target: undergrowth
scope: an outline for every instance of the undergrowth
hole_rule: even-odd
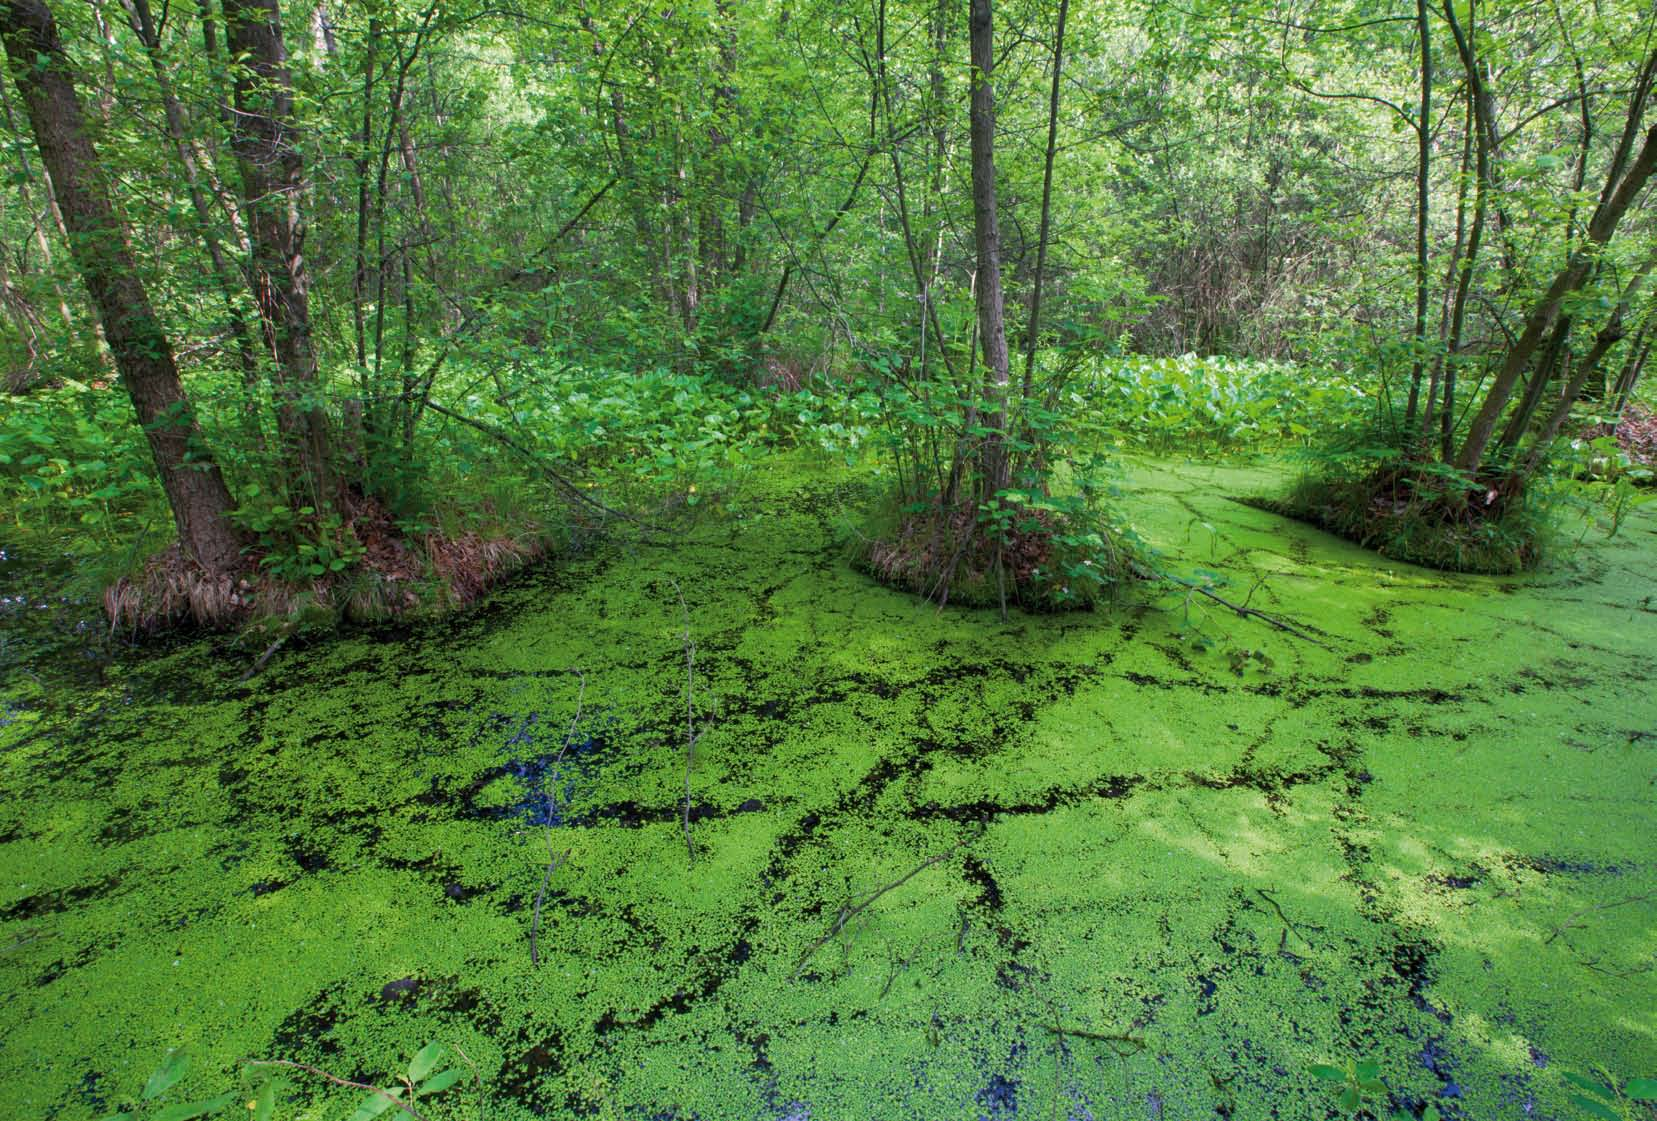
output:
[[[1517,489],[1475,478],[1446,464],[1410,455],[1398,445],[1392,432],[1370,426],[1357,426],[1334,434],[1327,445],[1301,453],[1302,473],[1281,498],[1252,498],[1253,505],[1313,524],[1397,560],[1443,570],[1491,574],[1511,574],[1534,569],[1543,562],[1556,535],[1558,493],[1546,478]]]

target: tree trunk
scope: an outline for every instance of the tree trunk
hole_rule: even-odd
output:
[[[1415,441],[1420,392],[1426,365],[1429,251],[1428,235],[1430,196],[1431,116],[1431,95],[1433,76],[1430,30],[1426,0],[1417,0],[1417,20],[1420,43],[1420,109],[1416,124],[1418,135],[1415,280],[1414,355],[1405,423],[1405,439]]]
[[[31,185],[34,179],[31,165],[21,146],[18,150],[21,177],[16,184],[24,206],[29,213],[32,236],[41,257],[42,266],[50,277],[59,312],[67,332],[72,335],[75,330],[75,320],[63,288],[51,270],[52,254],[45,232],[45,216],[37,211],[31,200]],[[4,95],[4,84],[0,82],[0,105],[7,129],[15,135],[21,133],[12,112],[10,99]]]
[[[152,308],[92,148],[66,56],[51,13],[42,0],[11,0],[0,6],[0,35],[44,162],[55,183],[62,213],[71,235],[68,244],[102,322],[121,377],[146,436],[185,551],[208,573],[221,576],[239,567],[241,541],[226,517],[233,504],[220,472],[202,446],[201,435],[179,377],[170,344]]]
[[[292,90],[277,0],[223,0],[227,44],[232,55],[245,61],[234,76],[235,127],[232,138],[242,173],[244,204],[252,242],[253,287],[268,346],[276,361],[275,392],[278,430],[292,479],[309,492],[310,504],[320,507],[332,501],[333,487],[329,477],[329,431],[323,406],[308,313],[308,282],[303,254],[305,232],[300,205],[303,186],[303,164],[295,139]]]
[[[1521,472],[1521,476],[1528,476],[1540,466],[1548,447],[1563,427],[1575,402],[1609,350],[1624,337],[1624,320],[1628,309],[1657,262],[1657,258],[1651,258],[1644,263],[1625,288],[1623,294],[1596,338],[1588,354],[1568,383],[1558,402],[1533,441]]]
[[[983,493],[986,499],[1005,487],[1010,479],[1005,439],[1006,405],[1009,377],[1009,357],[1005,326],[1004,301],[1000,272],[1000,247],[994,153],[995,111],[993,84],[994,58],[991,0],[971,0],[969,27],[971,65],[970,132],[972,186],[978,281],[977,286],[978,317],[992,410],[985,423],[991,430],[980,455]]]
[[[1467,471],[1477,470],[1483,463],[1484,453],[1517,382],[1543,339],[1556,322],[1566,298],[1582,286],[1594,262],[1591,253],[1610,239],[1622,217],[1657,167],[1657,126],[1646,134],[1640,153],[1614,187],[1608,190],[1588,227],[1586,239],[1569,265],[1557,275],[1528,317],[1522,334],[1511,346],[1501,368],[1469,430],[1468,435],[1457,458],[1457,465]],[[1637,104],[1629,109],[1636,120],[1644,106]]]
[[[1620,420],[1627,407],[1628,402],[1637,383],[1651,346],[1651,340],[1647,337],[1657,309],[1649,309],[1628,349],[1624,364],[1615,383],[1612,415]]]

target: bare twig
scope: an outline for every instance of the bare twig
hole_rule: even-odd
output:
[[[426,407],[439,414],[466,425],[488,436],[528,461],[560,489],[573,499],[598,511],[655,532],[661,532],[661,528],[632,515],[604,504],[588,495],[570,479],[546,465],[542,458],[519,444],[508,435],[491,425],[454,411],[433,401],[427,400]]]
[[[551,776],[556,776],[558,768],[574,737],[582,712],[586,684],[584,672],[577,668],[580,685],[575,713],[558,752],[551,764],[543,773],[543,781],[547,784],[544,792],[547,805],[547,819],[545,827],[549,860],[534,905],[529,941],[532,966],[538,966],[537,937],[545,894],[555,871],[568,857],[570,850],[566,849],[562,854],[555,854],[553,838],[553,819],[556,809],[556,800]]]
[[[672,580],[678,598],[684,620],[683,641],[685,653],[687,678],[686,689],[686,739],[682,828],[690,865],[694,868],[695,852],[690,825],[691,799],[691,782],[695,745],[698,737],[694,729],[694,713],[693,700],[695,645],[691,635],[688,608],[677,580]]]
[[[1221,596],[1207,586],[1164,572],[1155,571],[1135,563],[1134,571],[1142,579],[1163,581],[1178,585],[1220,604],[1242,617],[1256,618],[1270,626],[1324,649],[1331,649],[1327,644],[1303,630],[1275,616],[1250,607],[1245,603],[1237,604]],[[1253,588],[1248,596],[1252,600]]]
[[[285,633],[278,637],[264,650],[250,667],[238,680],[245,681],[258,674],[285,643],[290,635]]]
[[[1296,924],[1290,919],[1273,895],[1267,889],[1255,888],[1256,893],[1271,906],[1285,925],[1285,937],[1291,931],[1309,947],[1312,945]]]
[[[1142,1038],[1128,1033],[1112,1033],[1098,1032],[1072,1027],[1068,1027],[1056,1022],[1050,1025],[1042,1024],[1044,1028],[1059,1036],[1061,1043],[1065,1036],[1072,1036],[1082,1039],[1109,1043],[1119,1058],[1145,1050],[1146,1044]]]
[[[1579,920],[1591,914],[1649,900],[1657,896],[1657,890],[1618,901],[1596,905],[1582,909],[1574,913],[1556,927],[1544,940],[1543,945],[1550,944],[1568,929],[1578,928],[1583,925]]]
[[[852,919],[867,909],[881,897],[906,883],[922,871],[947,859],[968,842],[964,839],[944,851],[931,856],[897,879],[869,893],[856,903],[842,906],[829,930],[809,946],[799,959],[790,975],[790,980],[796,979],[814,954],[841,932]]]
[[[426,1118],[406,1102],[389,1091],[376,1085],[348,1080],[306,1063],[288,1060],[246,1060],[246,1065],[256,1067],[281,1067],[300,1070],[325,1079],[337,1085],[378,1094],[387,1099],[391,1104],[418,1121],[426,1121]]]

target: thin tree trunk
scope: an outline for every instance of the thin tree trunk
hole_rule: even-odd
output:
[[[1466,72],[1471,110],[1469,125],[1474,137],[1475,165],[1474,208],[1465,254],[1459,266],[1447,345],[1440,420],[1440,457],[1445,463],[1453,459],[1456,423],[1456,393],[1460,352],[1463,344],[1466,314],[1472,281],[1485,227],[1491,178],[1492,151],[1489,140],[1495,129],[1489,119],[1490,107],[1480,72],[1476,48],[1476,30],[1477,10],[1475,0],[1468,2],[1468,27],[1464,33],[1456,17],[1453,0],[1445,0],[1444,9]]]
[[[1467,240],[1469,188],[1472,166],[1475,122],[1473,112],[1471,86],[1467,91],[1462,150],[1457,179],[1457,193],[1455,231],[1449,262],[1444,277],[1440,314],[1439,349],[1432,366],[1422,422],[1423,432],[1431,434],[1436,420],[1440,388],[1447,361],[1452,307],[1460,270],[1460,264]]]
[[[1563,313],[1556,322],[1531,376],[1526,384],[1518,406],[1508,420],[1496,442],[1497,452],[1506,452],[1518,446],[1536,413],[1563,357],[1568,357],[1569,340],[1574,324],[1574,316]],[[1583,283],[1589,283],[1595,270],[1590,270],[1590,278]]]
[[[1645,186],[1657,164],[1657,126],[1646,133],[1640,152],[1622,177],[1605,196],[1589,225],[1585,242],[1568,266],[1558,274],[1532,310],[1521,335],[1511,347],[1472,424],[1457,459],[1457,465],[1468,472],[1482,467],[1485,452],[1499,420],[1520,377],[1544,337],[1556,321],[1566,298],[1582,286],[1592,265],[1591,251],[1607,242],[1634,199]],[[1631,118],[1637,121],[1644,105],[1637,103],[1630,107]]]
[[[104,326],[120,374],[148,442],[185,552],[210,575],[234,572],[239,563],[241,541],[227,518],[233,501],[215,463],[203,448],[200,430],[181,384],[170,343],[151,305],[87,134],[86,121],[71,78],[72,71],[50,11],[42,0],[12,0],[0,6],[0,33],[44,163],[54,179],[70,236],[69,247]]]
[[[1415,441],[1420,392],[1426,361],[1429,266],[1428,229],[1430,213],[1431,122],[1433,67],[1427,0],[1417,0],[1417,21],[1420,44],[1420,108],[1417,120],[1418,142],[1415,284],[1414,356],[1404,429],[1407,440]]]
[[[236,293],[240,285],[226,258],[215,228],[214,217],[189,135],[183,109],[175,94],[148,0],[122,0],[131,25],[149,56],[162,103],[167,130],[184,175],[187,191],[200,228],[200,236],[218,285],[249,397],[247,408],[257,410],[252,393],[258,383],[258,363],[252,335]],[[257,411],[252,416],[251,432],[258,433]]]
[[[310,504],[320,508],[331,503],[335,491],[330,476],[330,439],[309,321],[307,272],[303,252],[306,230],[302,219],[303,163],[296,141],[292,88],[280,23],[279,0],[223,0],[227,44],[232,54],[246,62],[237,69],[234,84],[235,116],[234,145],[242,172],[244,206],[251,234],[254,294],[277,371],[274,379],[278,429],[293,478],[309,491]]]
[[[1631,343],[1622,369],[1619,373],[1614,390],[1613,416],[1619,420],[1625,411],[1646,360],[1651,344],[1648,334],[1657,313],[1657,309],[1648,309],[1646,316]]]
[[[1049,116],[1036,266],[1032,284],[1031,305],[1027,329],[1022,397],[1026,408],[1033,394],[1033,372],[1038,345],[1042,292],[1051,227],[1051,198],[1060,102],[1064,34],[1069,0],[1060,0],[1055,36],[1049,105]]]
[[[994,154],[995,110],[993,85],[994,51],[991,0],[971,0],[969,26],[971,67],[970,128],[974,223],[978,279],[978,319],[992,409],[985,423],[992,430],[980,453],[983,495],[987,499],[1006,486],[1010,478],[1004,430],[1009,376],[1009,355],[1006,337],[1004,301],[1000,271],[1000,248]]]
[[[370,200],[369,169],[373,139],[373,107],[374,87],[378,62],[379,19],[370,15],[363,62],[361,130],[354,165],[357,184],[357,204],[354,263],[352,279],[352,317],[356,362],[362,377],[366,378],[367,362],[366,331],[364,307],[368,283],[367,244]],[[372,396],[373,387],[364,382],[365,407],[364,418],[368,422],[373,408],[366,399]]]
[[[1625,287],[1623,294],[1596,338],[1590,350],[1568,383],[1560,399],[1533,441],[1520,474],[1526,478],[1539,467],[1550,444],[1563,427],[1584,387],[1608,351],[1624,337],[1623,325],[1626,312],[1657,262],[1657,258],[1649,258]]]
[[[17,183],[20,198],[29,215],[32,231],[31,235],[41,256],[42,266],[50,278],[60,315],[66,330],[72,335],[75,330],[75,321],[67,296],[57,278],[51,271],[52,253],[45,231],[46,215],[37,210],[31,198],[31,185],[34,181],[33,167],[23,148],[18,146],[21,177]],[[12,111],[10,99],[4,92],[4,83],[0,83],[0,104],[8,131],[15,135],[20,135],[20,129]]]

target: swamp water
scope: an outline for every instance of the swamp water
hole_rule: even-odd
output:
[[[0,1119],[93,1118],[135,1094],[171,1045],[197,1057],[180,1096],[228,1089],[242,1058],[300,1059],[348,1078],[384,1081],[429,1039],[460,1047],[482,1073],[486,1117],[829,1119],[1335,1117],[1336,1088],[1312,1078],[1312,1064],[1378,1061],[1394,1107],[1476,1119],[1573,1116],[1559,1074],[1603,1062],[1621,1076],[1657,1074],[1657,522],[1643,514],[1533,579],[1459,578],[1398,565],[1225,497],[1270,490],[1277,470],[1138,463],[1125,485],[1133,520],[1176,570],[1223,573],[1228,594],[1316,631],[1321,648],[1195,600],[1136,592],[1138,607],[1052,618],[934,609],[873,585],[846,566],[840,542],[867,494],[835,473],[779,474],[733,519],[707,521],[679,546],[616,552],[525,577],[471,613],[436,626],[283,651],[245,682],[252,655],[202,641],[57,680],[8,663],[0,699]],[[345,1118],[359,1096],[300,1077],[280,1117]],[[685,841],[686,657],[682,592],[694,647],[696,744]],[[479,1116],[474,1097],[455,1089],[422,1109],[431,1118]],[[532,966],[529,938],[549,852],[565,854],[546,891]],[[844,911],[919,868],[847,920]]]

